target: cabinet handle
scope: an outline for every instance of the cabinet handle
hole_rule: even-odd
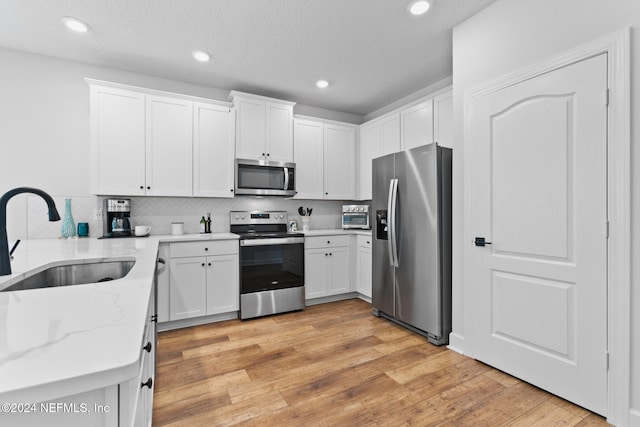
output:
[[[330,244],[330,241],[328,239],[327,244]]]
[[[368,244],[370,244],[370,241],[365,242]]]
[[[150,186],[147,186],[147,190],[150,190]]]
[[[200,264],[203,266],[205,266],[205,263]]]
[[[152,348],[152,344],[153,343],[149,342],[143,347],[143,350],[145,350],[149,353],[151,352]]]
[[[203,250],[208,251],[208,247],[204,247],[206,248]]]
[[[230,189],[230,192],[234,192],[234,189]]]
[[[271,154],[267,153],[267,157],[271,156],[269,155]]]
[[[147,382],[141,383],[141,388],[148,387],[150,389],[152,388],[153,382],[152,378],[148,378]]]
[[[262,156],[265,156],[265,153],[262,153]]]
[[[140,189],[144,189],[144,186],[140,186]]]
[[[209,266],[213,265],[209,262],[208,265]]]
[[[325,195],[328,195],[328,192],[325,192]]]
[[[329,256],[332,256],[332,253],[329,253]]]

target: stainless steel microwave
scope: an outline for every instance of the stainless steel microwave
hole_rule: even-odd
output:
[[[279,196],[293,196],[296,194],[295,187],[295,163],[264,161],[260,160],[236,159],[235,170],[235,194],[240,195]]]

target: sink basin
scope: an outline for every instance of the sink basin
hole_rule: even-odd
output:
[[[126,260],[122,261],[110,261],[63,265],[52,267],[25,278],[17,282],[2,290],[3,291],[15,291],[51,287],[75,285],[103,282],[119,279],[125,277],[135,264],[135,260]]]

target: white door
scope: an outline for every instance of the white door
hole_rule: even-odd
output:
[[[147,95],[146,100],[146,196],[192,196],[193,168],[193,103],[184,99]]]
[[[194,106],[194,127],[193,180],[193,195],[203,197],[223,197],[230,198],[234,197],[234,162],[235,112],[226,107],[196,102]]]
[[[324,124],[324,198],[335,200],[353,200],[355,196],[355,127],[328,124]]]
[[[206,315],[207,293],[207,274],[206,257],[171,258],[170,265],[170,293],[169,297],[170,311],[170,321]]]
[[[606,354],[607,346],[607,248],[606,229],[607,207],[607,109],[606,105],[607,57],[603,54],[474,98],[471,102],[470,155],[471,239],[483,236],[491,245],[469,248],[470,276],[465,282],[469,293],[469,348],[471,356],[598,413],[605,414],[607,390]]]
[[[266,140],[267,160],[281,162],[292,162],[294,154],[293,145],[293,118],[292,107],[273,103],[266,103]]]
[[[406,150],[427,144],[433,143],[433,100],[429,100],[401,111],[400,115],[401,131],[401,149]]]
[[[323,180],[324,175],[323,168],[323,123],[319,122],[304,120],[294,120],[294,160],[296,164],[295,177],[296,198],[301,199],[324,199]]]
[[[207,315],[237,311],[239,307],[239,256],[236,254],[226,254],[207,257],[207,290],[206,294],[207,302]]]
[[[361,163],[360,172],[359,200],[372,200],[372,160],[380,156],[382,151],[381,130],[380,122],[377,122],[361,128],[360,139],[360,159]]]

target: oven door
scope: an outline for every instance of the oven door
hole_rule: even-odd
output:
[[[342,215],[342,228],[347,229],[353,228],[356,229],[370,229],[369,216],[368,212],[344,212]]]
[[[240,293],[245,294],[304,286],[304,237],[299,237],[286,238],[246,239],[240,241]]]

